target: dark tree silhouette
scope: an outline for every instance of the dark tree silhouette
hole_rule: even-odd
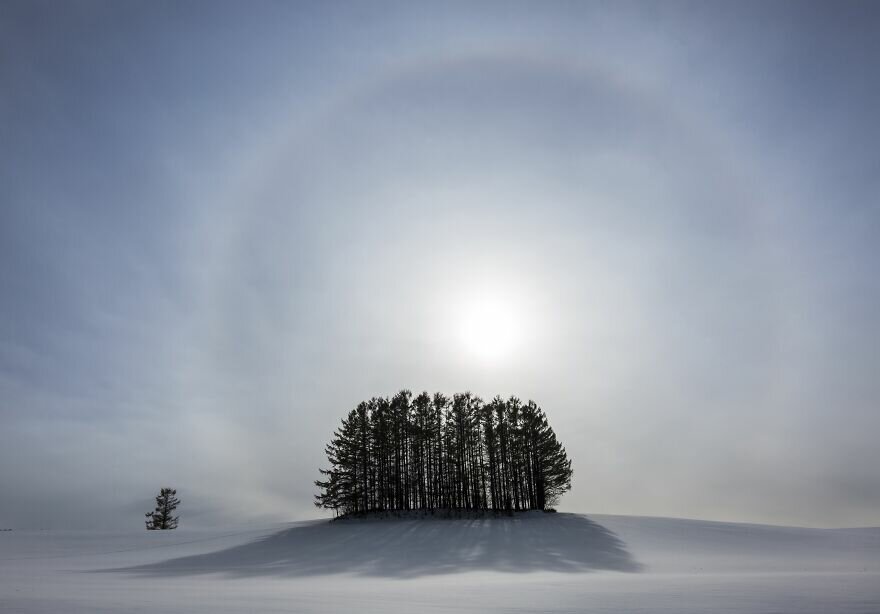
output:
[[[470,393],[455,394],[451,399],[439,393],[432,396],[424,392],[414,398],[409,390],[404,390],[389,398],[374,398],[361,403],[345,417],[325,449],[330,467],[319,471],[323,477],[315,482],[319,489],[314,504],[343,514],[373,511],[421,509],[514,510],[545,509],[555,504],[571,488],[572,468],[564,447],[559,443],[542,409],[531,401],[524,405],[515,397],[505,400],[497,396],[488,404]]]
[[[162,488],[156,498],[156,506],[154,511],[146,513],[146,526],[147,530],[169,530],[177,528],[178,520],[178,516],[172,516],[173,512],[178,506],[180,501],[176,496],[176,490],[169,488]]]

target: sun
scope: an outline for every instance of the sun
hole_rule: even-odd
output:
[[[522,330],[522,322],[517,312],[516,305],[497,297],[483,296],[466,302],[462,306],[460,320],[460,339],[467,354],[478,361],[487,364],[497,364],[509,361],[519,348]]]

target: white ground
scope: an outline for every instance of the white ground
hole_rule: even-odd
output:
[[[820,530],[654,518],[536,513],[511,519],[433,520],[314,521],[259,529],[119,533],[36,531],[0,532],[0,613],[116,613],[373,612],[499,612],[838,613],[880,613],[880,529]]]

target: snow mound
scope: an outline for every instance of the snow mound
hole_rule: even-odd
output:
[[[523,572],[543,571],[582,572],[597,570],[638,571],[640,566],[615,534],[599,524],[583,516],[570,514],[525,513],[484,517],[458,518],[444,513],[433,516],[410,512],[404,513],[302,523],[254,542],[211,553],[189,556],[126,570],[151,575],[222,573],[238,576],[270,575],[277,576],[304,576],[349,573],[360,575],[409,578],[427,575],[474,571]]]

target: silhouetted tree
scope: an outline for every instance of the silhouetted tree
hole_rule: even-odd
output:
[[[474,510],[513,510],[543,509],[556,504],[561,496],[571,488],[571,462],[552,430],[542,409],[531,401],[524,405],[514,396],[506,401],[497,396],[488,404],[470,393],[456,394],[450,398],[438,393],[432,396],[424,392],[414,398],[409,390],[402,390],[391,398],[373,398],[350,412],[325,449],[330,467],[319,471],[325,477],[316,481],[315,505],[345,514],[369,511],[450,508]]]
[[[161,488],[159,493],[156,497],[156,506],[154,511],[146,513],[146,526],[147,530],[169,530],[177,528],[178,520],[178,516],[173,516],[173,513],[180,503],[180,501],[176,496],[176,490],[169,488]]]

